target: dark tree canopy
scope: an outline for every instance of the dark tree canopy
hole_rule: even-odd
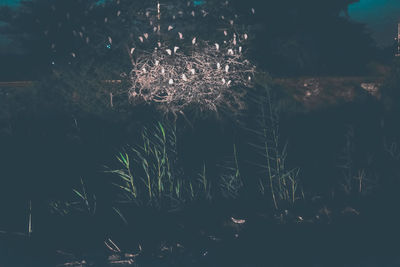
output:
[[[290,0],[271,0],[267,1],[249,0],[245,1],[231,0],[228,6],[221,7],[225,1],[190,1],[190,6],[185,5],[187,1],[161,0],[162,13],[171,13],[180,9],[187,11],[194,10],[211,9],[224,15],[228,9],[239,17],[241,24],[246,26],[253,41],[251,52],[252,58],[257,61],[259,66],[277,75],[316,75],[339,74],[359,74],[363,72],[367,63],[375,57],[375,44],[363,25],[351,21],[346,15],[347,6],[357,0],[308,0],[304,1]],[[128,49],[134,41],[138,46],[137,34],[142,33],[150,28],[144,14],[138,14],[138,10],[148,10],[155,13],[157,0],[142,1],[112,0],[107,1],[85,0],[33,0],[23,1],[17,9],[0,8],[0,20],[7,21],[9,26],[1,30],[13,36],[22,44],[27,61],[33,62],[37,71],[48,71],[56,65],[63,66],[93,62],[107,65],[110,73],[120,73],[130,64],[126,54]],[[207,35],[207,30],[213,28],[216,24],[203,24],[196,19],[188,16],[183,23],[189,27],[196,27],[200,35]],[[171,23],[170,18],[162,17],[164,25]],[[215,20],[221,19],[216,15]]]
[[[313,0],[297,1],[293,0],[275,1],[258,1],[254,0],[244,1],[234,0],[234,5],[240,10],[249,10],[253,6],[256,11],[255,18],[256,22],[255,35],[254,58],[262,58],[260,65],[274,73],[282,75],[293,75],[300,74],[315,75],[338,74],[361,74],[365,69],[365,65],[375,57],[376,49],[374,42],[364,25],[352,21],[347,15],[348,5],[358,0],[342,0],[338,1],[326,0]]]

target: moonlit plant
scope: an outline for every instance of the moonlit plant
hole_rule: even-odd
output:
[[[223,108],[227,108],[230,112],[245,109],[244,101],[245,89],[253,86],[253,78],[255,71],[255,67],[245,56],[243,48],[248,41],[248,34],[244,32],[240,33],[233,20],[228,20],[227,27],[221,29],[215,34],[221,37],[214,40],[203,40],[193,32],[181,33],[177,25],[154,26],[154,44],[152,45],[151,38],[145,35],[139,37],[140,42],[149,42],[150,49],[139,51],[134,47],[128,49],[132,64],[132,69],[129,76],[131,86],[129,92],[132,101],[141,100],[147,103],[155,104],[160,109],[167,113],[182,113],[187,106],[195,106],[203,111],[207,110],[217,112]],[[158,25],[160,16],[160,5],[153,21],[147,11],[145,15],[149,17],[150,24]],[[209,13],[203,10],[198,16],[206,17]],[[226,23],[227,19],[221,16],[220,20]],[[193,10],[188,16],[196,16]],[[165,33],[160,31],[165,27]],[[176,42],[171,44],[171,38]]]

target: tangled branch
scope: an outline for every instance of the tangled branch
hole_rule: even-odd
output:
[[[239,109],[244,109],[242,98],[244,92],[240,89],[252,86],[252,79],[256,67],[243,57],[242,47],[233,42],[222,47],[218,44],[211,44],[205,41],[199,44],[194,44],[188,53],[180,52],[179,48],[175,47],[171,49],[164,46],[156,47],[153,52],[141,55],[134,63],[130,78],[131,83],[130,94],[131,98],[140,98],[148,103],[157,102],[162,109],[174,112],[181,111],[186,107],[194,104],[205,110],[217,111],[222,104],[233,106]]]
[[[130,98],[134,101],[140,100],[146,103],[156,103],[158,108],[167,113],[178,113],[190,106],[196,106],[201,110],[218,111],[223,107],[231,111],[237,111],[245,108],[244,97],[246,89],[253,86],[252,82],[256,67],[245,57],[244,48],[248,40],[248,34],[239,32],[233,19],[229,20],[224,16],[210,18],[210,20],[217,20],[224,24],[220,32],[212,32],[212,27],[207,37],[199,35],[195,27],[184,25],[179,26],[175,22],[168,26],[164,25],[161,29],[165,28],[166,33],[160,33],[160,26],[156,26],[159,21],[147,13],[149,23],[154,29],[154,34],[143,33],[137,38],[141,42],[128,50],[132,65],[129,80],[131,84],[129,91]],[[202,10],[200,17],[205,24],[209,15],[206,11]],[[195,12],[187,12],[189,17],[196,17]],[[186,30],[191,28],[191,32],[180,33]],[[145,46],[150,49],[139,49]],[[206,40],[208,38],[214,39],[214,41]],[[173,21],[176,15],[172,15]],[[218,34],[224,38],[218,38]],[[208,22],[210,26],[214,24]]]

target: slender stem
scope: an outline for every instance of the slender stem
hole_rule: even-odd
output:
[[[30,200],[29,203],[29,212],[28,227],[28,236],[30,237],[32,233],[32,200]]]
[[[160,22],[161,16],[160,3],[161,2],[157,1],[157,16],[158,22],[157,33],[159,37],[159,42],[160,40]]]
[[[237,153],[236,144],[233,145],[234,151],[234,158],[236,170],[236,178],[240,178],[240,171],[238,161]]]
[[[265,142],[265,150],[266,154],[267,166],[269,178],[270,186],[272,197],[274,203],[275,209],[278,209],[277,203],[276,201],[274,189],[273,184],[273,178],[271,170],[270,157],[269,152],[268,139],[267,131],[265,123],[265,112],[263,107],[261,107],[262,114],[264,121],[264,125],[263,130]]]
[[[126,162],[125,167],[128,172],[129,178],[130,178],[130,182],[131,192],[135,199],[136,197],[136,188],[135,188],[133,175],[131,171],[130,166],[128,155],[126,153],[126,160],[127,158]]]

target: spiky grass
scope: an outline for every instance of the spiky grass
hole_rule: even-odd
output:
[[[236,198],[239,196],[239,192],[243,186],[243,183],[240,170],[239,165],[238,153],[236,144],[233,144],[233,161],[223,166],[223,170],[224,172],[221,176],[221,180],[220,184],[222,193],[224,197],[229,198]]]
[[[280,205],[291,206],[303,195],[299,190],[298,168],[289,168],[286,166],[287,150],[287,144],[282,147],[279,137],[279,109],[274,104],[272,100],[271,91],[270,87],[265,87],[265,94],[258,103],[260,107],[260,115],[257,128],[250,131],[256,136],[255,141],[251,145],[262,157],[262,162],[253,164],[260,169],[262,174],[259,180],[259,187],[262,194],[265,195],[269,189],[274,208],[279,209]]]
[[[210,182],[206,176],[205,164],[198,180],[192,180],[184,176],[183,171],[178,162],[177,149],[176,126],[171,124],[159,122],[149,128],[143,128],[141,136],[141,145],[128,148],[124,153],[120,153],[117,158],[122,168],[108,171],[109,173],[116,174],[119,179],[113,184],[121,190],[120,196],[125,200],[133,202],[140,205],[148,205],[160,208],[166,206],[173,207],[188,201],[193,200],[198,197],[199,188],[204,194],[206,199],[211,199],[211,190]]]

